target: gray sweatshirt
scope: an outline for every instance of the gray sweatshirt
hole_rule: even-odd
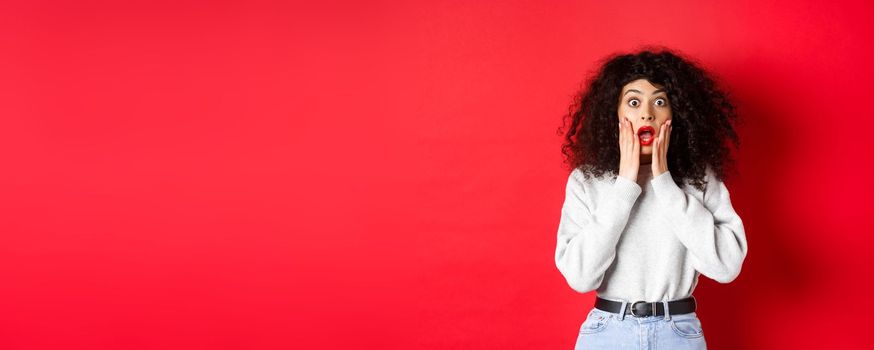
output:
[[[585,179],[579,169],[572,171],[568,178],[558,231],[555,258],[556,266],[573,290],[583,293],[595,290],[597,295],[603,298],[620,301],[669,301],[692,296],[700,273],[721,283],[729,283],[738,276],[747,252],[747,245],[743,223],[731,205],[728,190],[722,181],[716,179],[712,170],[707,170],[707,185],[704,193],[685,183],[682,188],[674,183],[669,171],[653,178],[650,164],[640,165],[639,176],[636,182],[623,177],[608,174],[596,179]]]

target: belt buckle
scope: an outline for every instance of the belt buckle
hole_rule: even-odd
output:
[[[643,315],[639,316],[634,313],[635,308],[634,306],[639,303],[647,303],[644,301],[636,301],[638,302],[634,302],[631,306],[631,314],[632,316],[637,318],[641,317],[645,317],[645,315]],[[653,314],[655,311],[655,302],[651,303],[653,304]]]

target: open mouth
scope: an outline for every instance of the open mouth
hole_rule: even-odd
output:
[[[637,134],[640,140],[641,145],[651,145],[654,140],[655,130],[652,126],[643,126],[638,130]]]

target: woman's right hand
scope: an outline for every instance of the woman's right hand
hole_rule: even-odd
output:
[[[628,119],[623,117],[619,125],[620,162],[619,169],[619,175],[636,182],[640,164],[640,145],[639,140],[633,129],[633,125]]]

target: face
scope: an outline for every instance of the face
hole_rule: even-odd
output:
[[[621,122],[625,118],[631,121],[635,134],[639,137],[641,148],[640,152],[642,156],[651,156],[653,151],[652,143],[662,124],[666,122],[672,118],[671,107],[666,93],[662,86],[655,86],[645,79],[638,79],[627,84],[622,88],[618,108],[618,117]],[[646,132],[649,129],[652,133]]]

